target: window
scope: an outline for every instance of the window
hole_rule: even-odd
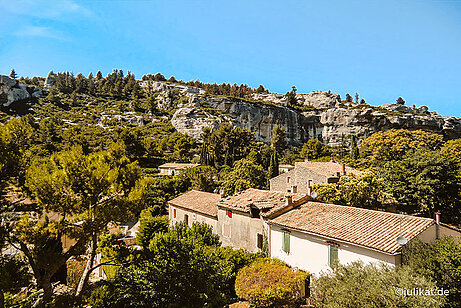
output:
[[[173,218],[176,218],[176,209],[173,209]]]
[[[231,210],[227,210],[227,216],[230,218],[232,218],[232,211]]]
[[[330,244],[328,247],[328,264],[331,268],[332,267],[338,263],[338,247],[339,246]]]
[[[291,252],[290,251],[290,235],[289,231],[283,231],[282,238],[282,250],[287,253]]]
[[[262,249],[263,247],[263,235],[258,233],[257,236],[257,248]]]
[[[293,193],[297,193],[297,186],[294,186],[292,187]]]
[[[289,177],[287,177],[287,183],[290,183],[291,178]]]
[[[230,238],[231,236],[231,226],[228,224],[223,224],[223,236],[226,237]]]
[[[187,227],[188,226],[189,218],[189,217],[186,213],[184,216],[184,223]]]

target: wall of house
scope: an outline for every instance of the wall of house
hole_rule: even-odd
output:
[[[159,168],[160,174],[172,175],[173,171],[174,171],[174,168]]]
[[[220,235],[220,239],[223,245],[232,247],[236,249],[242,248],[250,252],[256,252],[260,251],[257,246],[257,234],[264,235],[264,221],[260,218],[251,218],[250,214],[236,211],[232,211],[232,217],[227,217],[227,208],[218,207],[218,234]]]
[[[328,178],[322,175],[316,173],[306,168],[300,167],[296,167],[296,168],[271,179],[270,180],[270,190],[273,191],[288,192],[289,189],[292,194],[293,192],[292,186],[297,186],[297,193],[308,193],[308,181],[312,179],[311,185],[320,184],[324,184],[328,182]],[[287,180],[290,178],[290,181]]]
[[[281,227],[270,224],[270,236],[271,240],[270,247],[270,253],[271,257],[278,258],[283,261],[294,267],[305,270],[317,276],[323,271],[329,270],[328,259],[328,245],[325,239],[315,236],[296,231],[290,231],[290,250],[288,254],[282,250],[282,240],[283,232]],[[383,262],[392,266],[400,263],[400,256],[394,256],[353,245],[339,243],[338,254],[338,259],[341,264],[347,264],[354,261],[362,261],[366,263],[377,262]]]
[[[169,217],[170,225],[174,225],[177,222],[184,222],[184,216],[189,215],[188,224],[190,227],[194,222],[205,223],[211,226],[213,230],[213,233],[218,234],[217,223],[217,218],[213,218],[210,216],[182,208],[174,206],[170,204],[169,207]],[[176,210],[176,218],[174,218],[174,210]]]
[[[436,225],[434,224],[417,236],[417,238],[424,242],[428,242],[432,241],[436,239]],[[439,228],[439,236],[441,237],[448,236],[457,237],[461,236],[461,232],[448,228],[444,226],[440,225]]]

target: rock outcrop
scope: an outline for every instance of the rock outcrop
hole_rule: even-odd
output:
[[[0,106],[6,107],[10,106],[14,102],[26,101],[31,99],[40,97],[43,94],[40,88],[27,86],[26,84],[22,83],[17,80],[4,75],[0,75]]]
[[[44,83],[44,88],[47,89],[47,90],[56,85],[56,76],[53,71],[50,71],[47,76]]]
[[[378,109],[372,106],[334,107],[318,109],[302,112],[295,111],[285,106],[268,105],[260,103],[255,103],[221,97],[207,97],[194,95],[189,98],[188,103],[179,106],[172,119],[173,126],[179,131],[199,140],[203,127],[216,127],[226,120],[237,126],[242,127],[254,132],[256,139],[263,142],[270,142],[272,129],[276,125],[285,126],[287,142],[294,145],[303,143],[312,137],[332,146],[338,145],[351,135],[356,135],[360,140],[378,131],[395,128],[420,129],[443,134],[449,138],[461,138],[461,118],[449,117],[443,117],[439,115],[427,112],[426,107],[411,109],[414,113],[405,113],[387,112],[385,108]],[[337,100],[332,100],[331,104],[336,104]]]
[[[320,91],[311,91],[310,93],[304,94],[296,94],[296,99],[300,104],[314,108],[327,108],[338,107],[342,106],[341,99],[340,95],[336,93],[330,91],[326,92]],[[277,105],[283,106],[287,106],[288,102],[286,95],[275,93],[269,93],[265,94],[257,93],[253,93],[251,97],[254,100],[259,100],[273,103]]]

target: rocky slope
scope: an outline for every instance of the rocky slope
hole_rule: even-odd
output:
[[[147,91],[157,93],[156,98],[158,110],[170,110],[175,107],[169,91],[176,90],[183,98],[170,120],[174,127],[181,132],[200,140],[203,127],[218,127],[221,123],[226,121],[254,132],[256,139],[265,142],[270,142],[271,132],[275,125],[285,126],[287,142],[291,144],[301,144],[312,137],[332,146],[338,145],[351,135],[355,135],[360,139],[379,131],[394,128],[419,129],[443,134],[449,138],[461,138],[461,118],[443,117],[434,112],[429,112],[427,106],[413,107],[396,104],[390,104],[377,107],[366,104],[345,103],[337,93],[315,91],[305,94],[296,94],[296,98],[306,111],[295,110],[287,106],[287,100],[285,95],[274,93],[264,94],[254,93],[251,101],[247,101],[224,97],[207,96],[202,89],[169,83],[145,81],[139,83]],[[43,95],[39,88],[28,86],[8,77],[0,75],[0,107],[7,109],[16,102],[27,102]],[[108,111],[99,113],[101,123],[112,118],[123,117],[131,117],[129,122],[144,126],[142,115],[127,112],[122,115],[114,115]],[[55,75],[51,71],[45,82],[47,88],[53,85]]]
[[[40,97],[42,93],[41,89],[34,87],[30,87],[16,80],[4,75],[0,75],[0,106],[4,107],[8,107],[13,103],[32,99]]]

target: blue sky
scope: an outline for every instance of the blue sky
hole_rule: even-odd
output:
[[[199,79],[205,82],[217,82],[246,83],[252,86],[262,84],[271,91],[285,93],[295,84],[301,93],[313,90],[331,90],[344,96],[348,92],[354,95],[356,91],[371,104],[376,105],[393,102],[401,95],[409,105],[426,105],[444,115],[461,116],[461,1],[372,1],[259,1],[198,1],[193,0],[175,1],[22,1],[0,0],[0,74],[8,74],[13,67],[20,76],[46,76],[49,70],[89,73],[101,70],[105,75],[115,68],[132,71],[139,78],[144,74],[158,72],[184,80]]]

